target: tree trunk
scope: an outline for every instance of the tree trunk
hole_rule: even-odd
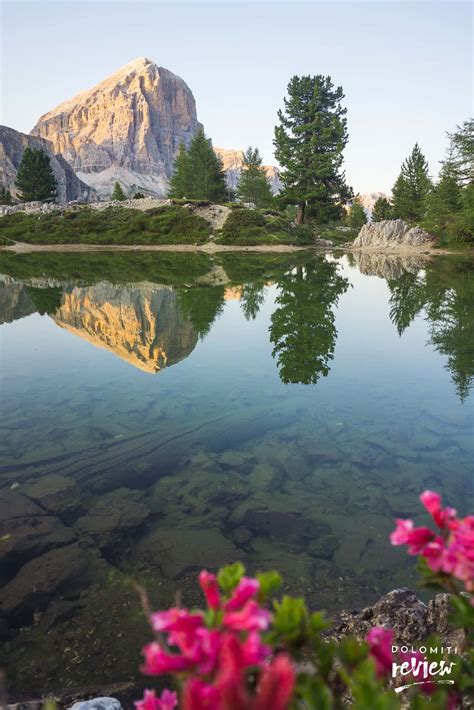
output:
[[[302,202],[298,204],[298,210],[296,220],[296,225],[300,225],[304,223],[306,202]]]

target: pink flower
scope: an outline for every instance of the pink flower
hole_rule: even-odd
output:
[[[426,560],[428,565],[432,571],[437,572],[441,571],[446,564],[444,542],[441,538],[437,538],[431,542],[428,543],[422,553]]]
[[[172,608],[166,611],[154,613],[150,617],[152,628],[157,632],[166,632],[193,633],[198,628],[203,626],[204,619],[202,614],[191,614],[186,609]]]
[[[426,490],[420,495],[420,499],[426,509],[430,514],[438,527],[443,529],[448,527],[451,520],[456,517],[456,510],[450,507],[442,508],[441,505],[441,496],[433,491]]]
[[[189,659],[183,656],[170,654],[164,651],[157,642],[153,642],[143,647],[142,652],[145,658],[145,662],[141,670],[145,675],[158,675],[166,673],[180,673],[189,670],[193,664]]]
[[[184,688],[183,699],[183,710],[220,710],[222,706],[220,704],[220,694],[217,688],[211,685],[207,684],[196,678],[193,678],[188,680]]]
[[[272,648],[262,643],[260,636],[257,632],[253,631],[248,634],[248,635],[246,640],[241,645],[241,649],[244,666],[259,666],[270,656]]]
[[[425,547],[435,536],[432,531],[425,527],[415,528],[413,522],[410,520],[396,519],[396,529],[390,534],[390,540],[393,545],[409,544],[409,554],[416,555],[422,553]]]
[[[270,665],[266,667],[258,683],[255,707],[255,710],[286,710],[290,704],[295,684],[296,674],[292,663],[288,655],[283,653],[276,656],[275,660]]]
[[[260,588],[260,584],[258,580],[246,577],[243,577],[234,591],[230,600],[226,602],[225,607],[226,611],[233,611],[241,609],[246,603],[246,602],[257,594]]]
[[[265,630],[268,628],[271,618],[271,614],[266,610],[260,607],[257,602],[252,600],[247,602],[243,609],[239,611],[226,611],[224,615],[223,624],[229,629],[235,631],[252,631]]]
[[[220,594],[216,576],[204,570],[202,570],[199,576],[199,583],[203,592],[205,595],[208,606],[213,610],[220,608]]]
[[[159,699],[157,698],[154,690],[145,690],[143,699],[134,703],[136,710],[174,710],[178,704],[177,694],[168,690],[164,690]]]
[[[366,638],[369,648],[369,652],[375,662],[377,675],[381,677],[390,672],[392,666],[393,658],[391,647],[393,638],[393,630],[382,627],[374,627],[369,632]]]

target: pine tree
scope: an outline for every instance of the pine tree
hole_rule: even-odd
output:
[[[174,161],[173,172],[170,182],[168,196],[172,198],[179,198],[190,197],[189,193],[191,189],[190,178],[190,172],[188,166],[188,157],[186,148],[184,142],[181,142],[178,153]]]
[[[457,171],[459,181],[464,185],[474,182],[474,119],[469,119],[462,124],[462,126],[458,126],[456,131],[452,134],[448,134],[453,148],[453,162]]]
[[[242,202],[253,203],[259,208],[272,206],[273,201],[273,197],[270,184],[267,176],[265,170],[262,165],[262,160],[258,148],[249,147],[244,155],[244,163],[239,178],[237,188],[237,194]]]
[[[19,192],[19,199],[24,202],[35,201],[51,201],[55,199],[57,195],[56,183],[49,159],[46,153],[39,149],[26,148],[23,154],[21,162],[19,167],[15,184]]]
[[[12,198],[10,190],[6,187],[2,185],[0,188],[0,204],[5,205],[11,205],[12,203]]]
[[[377,222],[392,219],[392,212],[393,214],[392,206],[389,200],[385,197],[381,195],[376,201],[372,210],[371,218],[373,222]]]
[[[367,223],[367,217],[359,195],[357,195],[352,202],[347,214],[346,219],[346,224],[353,229],[360,230],[363,225]]]
[[[121,186],[118,181],[116,183],[115,181],[114,189],[111,195],[111,200],[118,201],[123,201],[127,199],[125,194]]]
[[[416,143],[410,156],[406,159],[402,165],[400,174],[396,181],[392,191],[392,200],[394,217],[403,219],[409,222],[419,222],[424,216],[426,209],[426,201],[432,185],[428,172],[428,164],[417,143]]]
[[[462,208],[462,190],[459,180],[459,173],[455,157],[455,150],[452,138],[446,159],[443,161],[438,182],[433,188],[429,194],[427,200],[427,209],[424,223],[427,229],[435,234],[435,236],[442,236],[453,222],[454,223],[458,214]]]
[[[204,131],[200,129],[194,136],[187,151],[182,143],[175,162],[173,174],[170,184],[169,197],[184,198],[202,200],[208,200],[212,202],[220,202],[228,200],[228,196],[224,173],[221,162],[214,152],[210,140],[206,138]]]
[[[341,87],[335,88],[329,76],[313,76],[293,77],[287,86],[288,98],[284,97],[284,110],[277,112],[280,124],[275,127],[275,157],[283,168],[281,176],[283,187],[280,198],[285,204],[298,204],[297,223],[303,224],[307,205],[311,211],[317,221],[322,222],[341,217],[342,206],[353,194],[347,185],[342,170],[343,152],[348,140],[346,115],[347,110],[341,106],[344,95]]]

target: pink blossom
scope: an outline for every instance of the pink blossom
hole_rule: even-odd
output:
[[[390,540],[393,545],[409,544],[409,553],[413,555],[417,555],[421,553],[426,545],[435,537],[434,533],[426,527],[415,528],[413,522],[410,520],[396,519],[396,529],[390,534]]]
[[[142,668],[142,672],[147,675],[158,675],[166,673],[180,673],[189,670],[193,664],[189,659],[183,656],[170,654],[163,650],[158,643],[153,642],[143,647],[142,652],[145,658],[145,662]]]
[[[266,667],[258,683],[255,707],[255,710],[286,710],[290,704],[295,684],[296,676],[294,667],[288,655],[283,653],[278,655],[270,665]]]
[[[258,580],[246,577],[243,577],[234,591],[230,600],[226,602],[225,607],[226,611],[235,611],[241,609],[246,604],[248,600],[255,596],[258,592],[260,588],[260,584]]]
[[[183,696],[183,710],[220,710],[222,706],[220,704],[220,694],[217,688],[211,685],[207,684],[196,678],[191,678],[185,684]]]
[[[202,614],[195,614],[189,613],[186,609],[172,608],[166,611],[154,613],[150,617],[152,628],[158,632],[167,632],[194,633],[195,630],[203,625],[204,619]]]
[[[440,495],[432,491],[426,490],[420,495],[420,499],[426,509],[430,514],[438,527],[443,529],[448,527],[451,520],[456,517],[456,510],[450,507],[442,508],[441,503],[442,499]]]
[[[262,643],[260,636],[257,632],[253,631],[248,634],[248,635],[246,640],[241,644],[241,649],[244,666],[257,666],[262,664],[271,654],[271,647],[268,646]]]
[[[377,675],[381,677],[390,672],[393,660],[391,647],[393,638],[393,630],[382,627],[374,627],[368,632],[366,639],[369,646],[369,652],[375,662]]]
[[[221,603],[219,589],[216,576],[215,575],[204,570],[202,570],[199,576],[199,583],[204,594],[209,608],[216,610],[216,609],[220,608]]]
[[[437,572],[441,571],[446,564],[444,542],[441,538],[437,538],[429,543],[428,543],[423,551],[423,555],[426,560],[428,565],[432,571]]]
[[[257,602],[252,600],[247,602],[243,609],[239,611],[226,611],[224,615],[223,624],[229,629],[235,631],[252,631],[265,630],[268,628],[271,618],[271,614],[266,610],[260,607]]]
[[[178,704],[178,698],[176,693],[168,690],[164,690],[159,698],[157,698],[154,690],[145,690],[143,699],[134,703],[136,710],[174,710]]]

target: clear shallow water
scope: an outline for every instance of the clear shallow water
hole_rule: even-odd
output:
[[[29,690],[134,679],[145,630],[131,582],[146,584],[154,604],[170,604],[178,587],[188,603],[199,602],[194,583],[196,568],[242,559],[251,570],[276,567],[283,573],[288,591],[306,594],[312,604],[329,610],[365,605],[395,586],[416,584],[410,558],[387,542],[395,516],[423,517],[416,497],[425,487],[438,490],[463,513],[472,505],[473,409],[470,391],[474,373],[474,264],[465,259],[439,257],[431,262],[400,258],[225,255],[213,260],[206,256],[114,255],[15,255],[0,256],[0,298],[2,394],[0,491],[1,533],[13,535],[2,552],[0,625],[12,688]],[[108,662],[97,667],[98,653],[108,655]]]

